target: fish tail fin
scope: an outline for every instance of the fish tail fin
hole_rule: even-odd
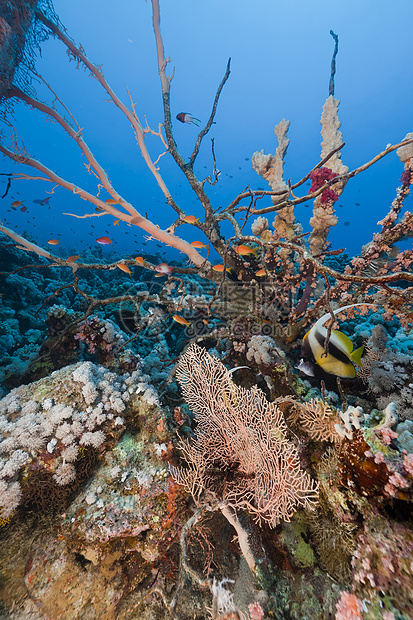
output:
[[[364,346],[362,346],[352,352],[350,357],[352,362],[359,366],[362,366],[361,357],[364,351]]]

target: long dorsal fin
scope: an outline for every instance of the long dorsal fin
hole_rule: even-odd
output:
[[[327,334],[323,332],[323,328],[325,332],[328,331],[324,328],[324,324],[331,316],[330,311],[318,319],[314,325],[311,330],[319,331],[324,337]],[[377,304],[365,303],[355,303],[357,304],[352,304],[341,307],[334,310],[333,311],[334,316],[341,312],[354,307],[361,306],[377,306]]]

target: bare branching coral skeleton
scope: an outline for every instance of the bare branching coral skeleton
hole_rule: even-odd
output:
[[[321,120],[323,141],[320,162],[303,178],[294,183],[283,179],[283,162],[288,144],[288,121],[283,120],[274,130],[278,140],[278,147],[274,156],[256,152],[252,157],[253,167],[270,185],[269,191],[248,189],[240,193],[228,206],[214,210],[205,186],[216,181],[219,175],[213,149],[214,181],[210,177],[200,180],[193,169],[203,140],[213,124],[221,93],[230,75],[230,60],[217,90],[208,121],[198,134],[191,156],[186,161],[180,154],[173,133],[170,103],[172,76],[166,73],[170,59],[165,56],[160,26],[159,0],[152,0],[153,21],[164,112],[164,118],[157,131],[142,123],[137,114],[135,105],[129,92],[129,105],[123,102],[110,86],[101,68],[90,60],[81,45],[77,46],[61,27],[37,9],[35,18],[66,47],[69,57],[85,68],[100,84],[113,103],[128,120],[134,132],[139,150],[170,207],[176,212],[177,218],[164,231],[156,222],[142,215],[115,187],[85,140],[84,130],[50,86],[53,102],[48,105],[14,85],[5,93],[6,100],[19,100],[60,124],[86,158],[89,172],[96,177],[97,185],[96,193],[92,193],[71,180],[56,173],[47,165],[29,155],[7,115],[6,120],[13,132],[12,144],[0,143],[0,152],[11,160],[32,168],[34,173],[12,173],[10,179],[42,179],[73,192],[100,210],[81,217],[97,217],[108,214],[131,225],[140,227],[153,238],[184,253],[194,266],[190,271],[213,281],[224,281],[227,273],[218,274],[201,254],[177,232],[186,214],[167,186],[161,171],[161,157],[169,153],[184,174],[204,211],[204,216],[191,224],[205,234],[210,243],[223,259],[225,268],[231,267],[241,286],[247,287],[257,283],[256,270],[264,269],[268,283],[277,286],[277,294],[289,307],[288,324],[295,326],[290,334],[290,341],[332,300],[348,303],[361,296],[367,301],[374,301],[378,294],[384,295],[384,307],[390,313],[396,313],[405,325],[412,319],[412,313],[408,306],[411,301],[413,276],[410,267],[412,261],[411,250],[400,252],[396,258],[388,258],[389,247],[412,234],[413,216],[408,211],[399,216],[413,177],[413,138],[411,134],[398,144],[390,145],[370,161],[351,171],[341,160],[343,146],[338,111],[339,102],[334,96],[335,56],[337,52],[337,36],[332,33],[336,42],[330,84],[330,94],[325,103]],[[338,222],[333,205],[349,180],[395,150],[404,164],[401,186],[388,214],[381,222],[382,229],[343,273],[338,272],[325,264],[329,229]],[[56,267],[78,270],[100,268],[92,264],[70,264],[26,240],[2,224],[0,230],[14,240],[19,247],[46,257]],[[295,216],[294,208],[310,200],[315,201],[308,243]],[[243,260],[235,250],[239,243],[259,245],[259,256],[256,261]],[[146,144],[147,133],[160,137],[162,152],[156,160],[151,157]],[[221,224],[226,221],[231,223],[235,234],[225,241],[221,231]],[[98,196],[102,187],[112,197],[114,204],[109,204]],[[309,179],[313,182],[308,193],[297,195]],[[264,215],[275,214],[272,232]],[[254,234],[245,236],[244,227],[251,222]],[[271,206],[260,206],[266,196],[271,197]],[[153,270],[155,266],[146,261],[144,267]],[[380,261],[380,269],[372,271],[376,261]],[[256,226],[253,219],[258,217],[260,224]],[[396,286],[403,281],[405,288]]]

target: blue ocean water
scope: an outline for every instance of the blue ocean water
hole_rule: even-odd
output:
[[[413,83],[406,68],[412,51],[409,31],[413,9],[410,0],[398,1],[393,7],[384,2],[309,2],[275,3],[269,0],[195,2],[181,0],[161,3],[161,23],[166,55],[170,57],[172,115],[185,111],[206,122],[229,56],[232,60],[231,75],[224,88],[212,130],[203,143],[195,171],[201,179],[213,171],[209,137],[214,139],[218,167],[222,171],[218,183],[208,189],[214,208],[225,206],[245,187],[268,189],[251,167],[253,151],[275,152],[277,144],[272,128],[283,118],[290,120],[289,143],[285,166],[285,178],[296,182],[320,160],[320,114],[328,92],[331,58],[334,46],[330,28],[339,35],[335,96],[342,101],[339,112],[345,144],[342,161],[352,169],[370,160],[388,144],[400,142],[412,127]],[[112,104],[98,82],[68,59],[62,44],[52,38],[42,45],[42,54],[36,65],[39,73],[48,82],[82,127],[84,138],[120,194],[163,228],[174,222],[175,216],[143,160],[126,117]],[[107,80],[125,104],[130,105],[128,90],[141,122],[156,131],[163,115],[150,3],[125,0],[118,6],[107,0],[70,1],[55,0],[54,7],[69,35],[84,47],[90,60],[101,66]],[[3,222],[20,233],[28,232],[37,243],[46,247],[48,238],[58,238],[66,256],[96,246],[96,238],[109,235],[118,256],[164,252],[167,259],[185,258],[175,250],[156,246],[156,241],[145,242],[142,231],[122,223],[115,227],[111,216],[78,220],[63,213],[93,213],[93,207],[60,187],[45,206],[32,202],[50,195],[52,184],[38,181],[17,181],[1,203]],[[356,254],[378,228],[375,223],[387,213],[403,170],[395,152],[349,182],[336,207],[340,220],[329,236],[333,248],[345,247],[350,254]],[[42,114],[19,103],[15,111],[15,126],[29,153],[68,180],[96,194],[96,179],[85,170],[85,159],[60,126],[46,121]],[[201,208],[183,175],[168,154],[159,161],[160,170],[176,202],[188,214],[202,216]],[[174,120],[173,129],[182,156],[190,156],[198,129]],[[312,205],[298,206],[295,213],[307,232]],[[158,137],[147,135],[147,142],[153,158],[165,150]],[[187,240],[206,240],[189,225],[177,231]],[[34,83],[39,96],[50,101],[50,94],[42,83]],[[28,211],[12,210],[10,203],[22,199]],[[2,172],[16,171],[16,167],[2,157]],[[231,227],[223,226],[223,233],[231,235]],[[411,195],[404,205],[411,208]]]

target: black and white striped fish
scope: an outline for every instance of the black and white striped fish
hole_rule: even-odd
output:
[[[305,335],[302,342],[301,354],[302,358],[296,367],[307,375],[312,376],[316,376],[316,365],[324,371],[329,374],[344,378],[354,378],[356,374],[355,365],[361,366],[361,357],[364,350],[363,346],[353,351],[353,343],[345,334],[337,330],[332,330],[328,346],[328,352],[326,356],[324,352],[326,338],[328,333],[324,325],[331,316],[331,313],[325,313],[313,326]],[[335,315],[347,309],[359,306],[372,306],[376,304],[357,303],[341,307],[333,311]]]

